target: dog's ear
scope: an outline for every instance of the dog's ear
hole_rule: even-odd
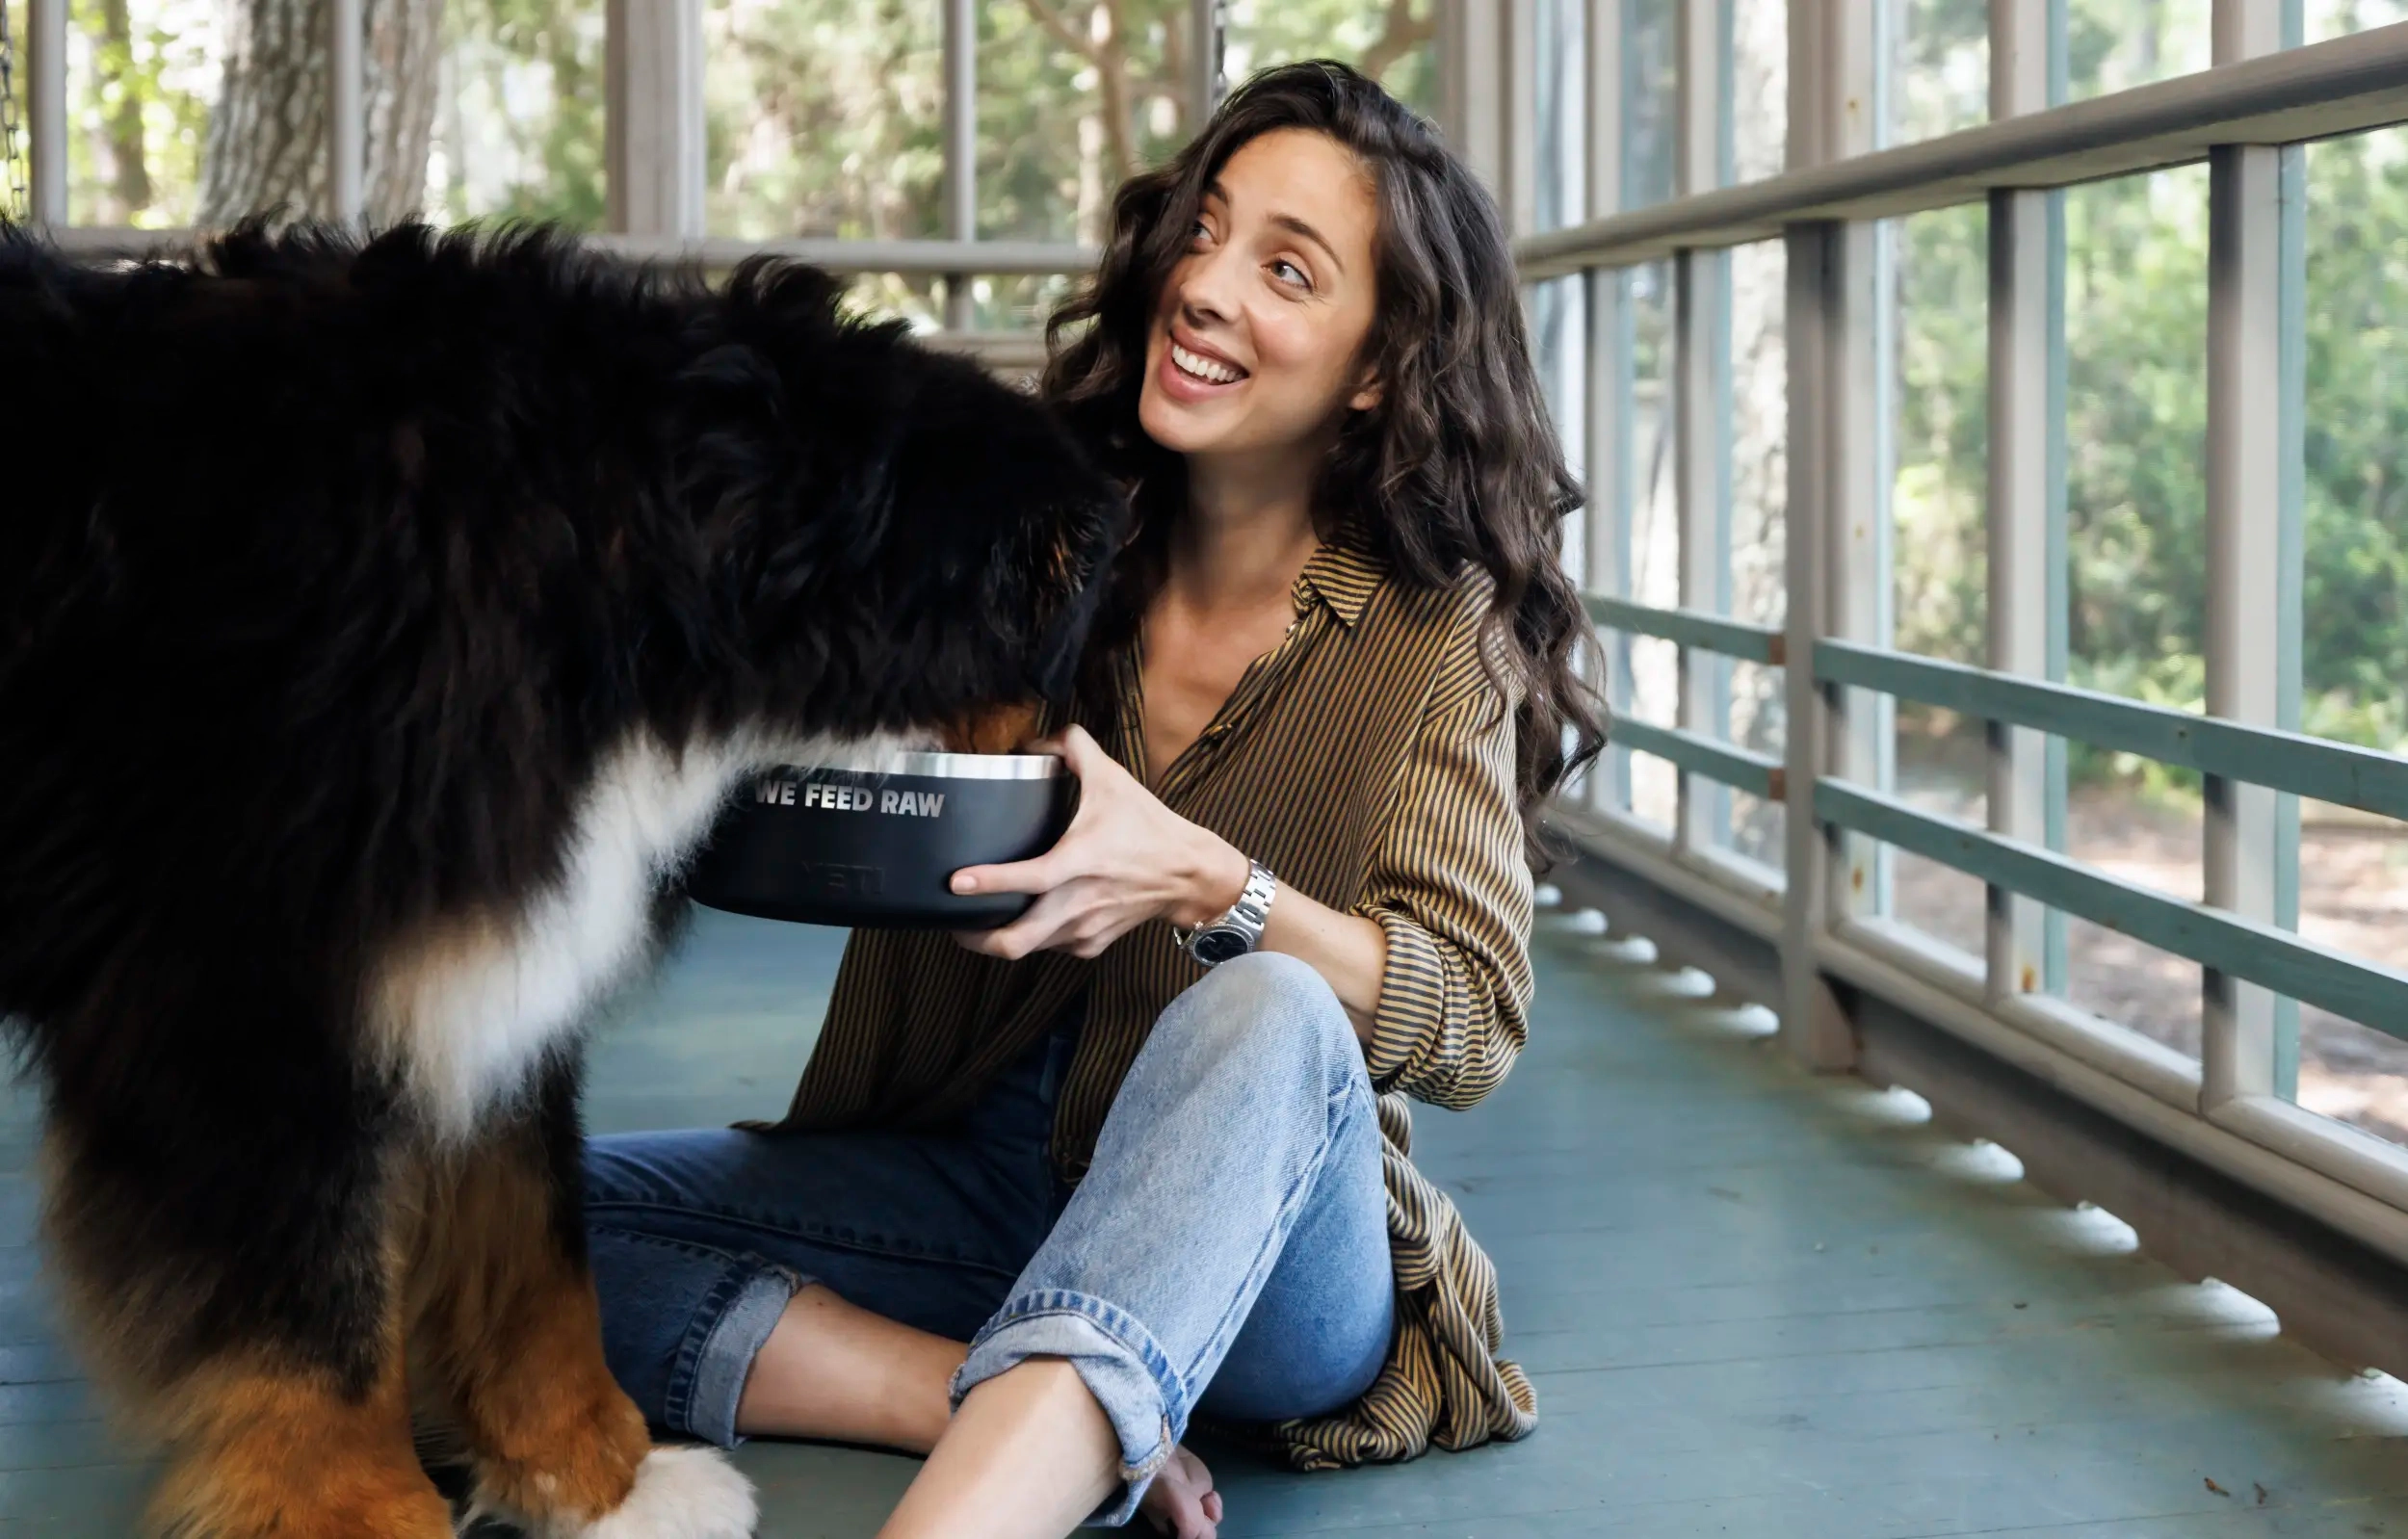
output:
[[[692,521],[725,605],[741,613],[755,599],[770,545],[785,532],[782,509],[798,493],[802,471],[795,446],[782,429],[788,410],[782,379],[767,358],[746,344],[730,342],[710,349],[693,360],[678,377],[674,430],[675,497]]]
[[[824,426],[812,427],[825,404],[795,398],[795,384],[758,346],[727,341],[699,354],[680,375],[677,493],[719,573],[725,602],[755,619],[779,613],[808,587],[818,584],[829,597],[845,592],[849,577],[865,573],[885,536],[895,496],[896,430],[874,414],[832,432]]]
[[[689,363],[677,378],[678,430],[671,439],[683,450],[677,463],[676,492],[714,545],[737,535],[740,523],[761,512],[755,502],[765,488],[777,484],[790,457],[780,428],[785,416],[784,385],[773,366],[753,348],[732,341],[708,350]]]

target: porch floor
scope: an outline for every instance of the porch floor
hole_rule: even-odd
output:
[[[1425,1169],[1455,1194],[1503,1276],[1510,1352],[1532,1372],[1541,1425],[1527,1442],[1339,1475],[1298,1476],[1208,1448],[1228,1501],[1228,1537],[1313,1534],[1520,1539],[1581,1535],[1870,1539],[2026,1533],[2126,1539],[2216,1539],[2231,1534],[2408,1536],[2408,1387],[2344,1375],[2283,1338],[2266,1310],[2218,1285],[2186,1285],[2133,1248],[2131,1232],[2107,1213],[2064,1209],[2021,1182],[2011,1155],[1936,1135],[1913,1097],[1794,1073],[1767,1042],[1763,1015],[1698,1002],[1696,975],[1669,975],[1549,922],[1532,1046],[1493,1100],[1468,1115],[1420,1112],[1416,1151]],[[674,966],[605,1030],[593,1057],[588,1120],[596,1131],[724,1122],[782,1106],[824,1004],[840,938],[832,932],[705,915]],[[144,1452],[111,1432],[55,1334],[34,1244],[34,1097],[0,1090],[0,1531],[83,1538],[126,1533],[151,1474]],[[765,1537],[847,1539],[871,1534],[915,1468],[901,1456],[756,1442],[738,1455],[765,1496]]]

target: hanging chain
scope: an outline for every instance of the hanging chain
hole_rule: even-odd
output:
[[[7,0],[0,0],[0,169],[5,169],[6,204],[0,206],[0,218],[29,220],[32,212],[24,155],[20,151],[20,137],[14,77],[15,49],[10,26]]]

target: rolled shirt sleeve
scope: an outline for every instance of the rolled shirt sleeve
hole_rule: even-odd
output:
[[[1467,645],[1468,676],[1441,680],[1403,769],[1389,825],[1374,858],[1356,912],[1380,924],[1387,937],[1387,959],[1367,1060],[1374,1086],[1458,1109],[1477,1103],[1500,1083],[1524,1045],[1533,987],[1528,947],[1532,919],[1532,885],[1515,783],[1516,717],[1479,666],[1476,645]]]

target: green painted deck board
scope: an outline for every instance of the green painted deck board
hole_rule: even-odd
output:
[[[1489,1105],[1464,1115],[1422,1111],[1416,1148],[1425,1169],[1454,1193],[1500,1265],[1512,1350],[1537,1383],[1543,1420],[1527,1443],[1338,1475],[1300,1477],[1212,1449],[1230,1502],[1229,1538],[1313,1535],[1343,1539],[1558,1539],[1578,1535],[1875,1539],[2026,1534],[2056,1539],[2223,1539],[2244,1535],[2408,1535],[2408,1388],[2346,1377],[2284,1340],[2266,1312],[2226,1291],[2185,1285],[2139,1253],[2110,1216],[2066,1211],[2014,1178],[2011,1159],[1951,1143],[1911,1118],[1912,1101],[1794,1074],[1731,1012],[1684,1001],[1677,982],[1605,961],[1560,936],[1541,943],[1542,992],[1530,1054]],[[675,965],[615,1006],[594,1052],[588,1122],[598,1131],[775,1114],[808,1048],[837,952],[830,933],[705,916]],[[82,1538],[123,1532],[149,1475],[143,1451],[110,1433],[53,1329],[32,1239],[34,1098],[0,1095],[0,1531]],[[753,1443],[739,1455],[765,1494],[765,1535],[795,1539],[868,1535],[911,1475],[911,1460],[858,1450]]]

